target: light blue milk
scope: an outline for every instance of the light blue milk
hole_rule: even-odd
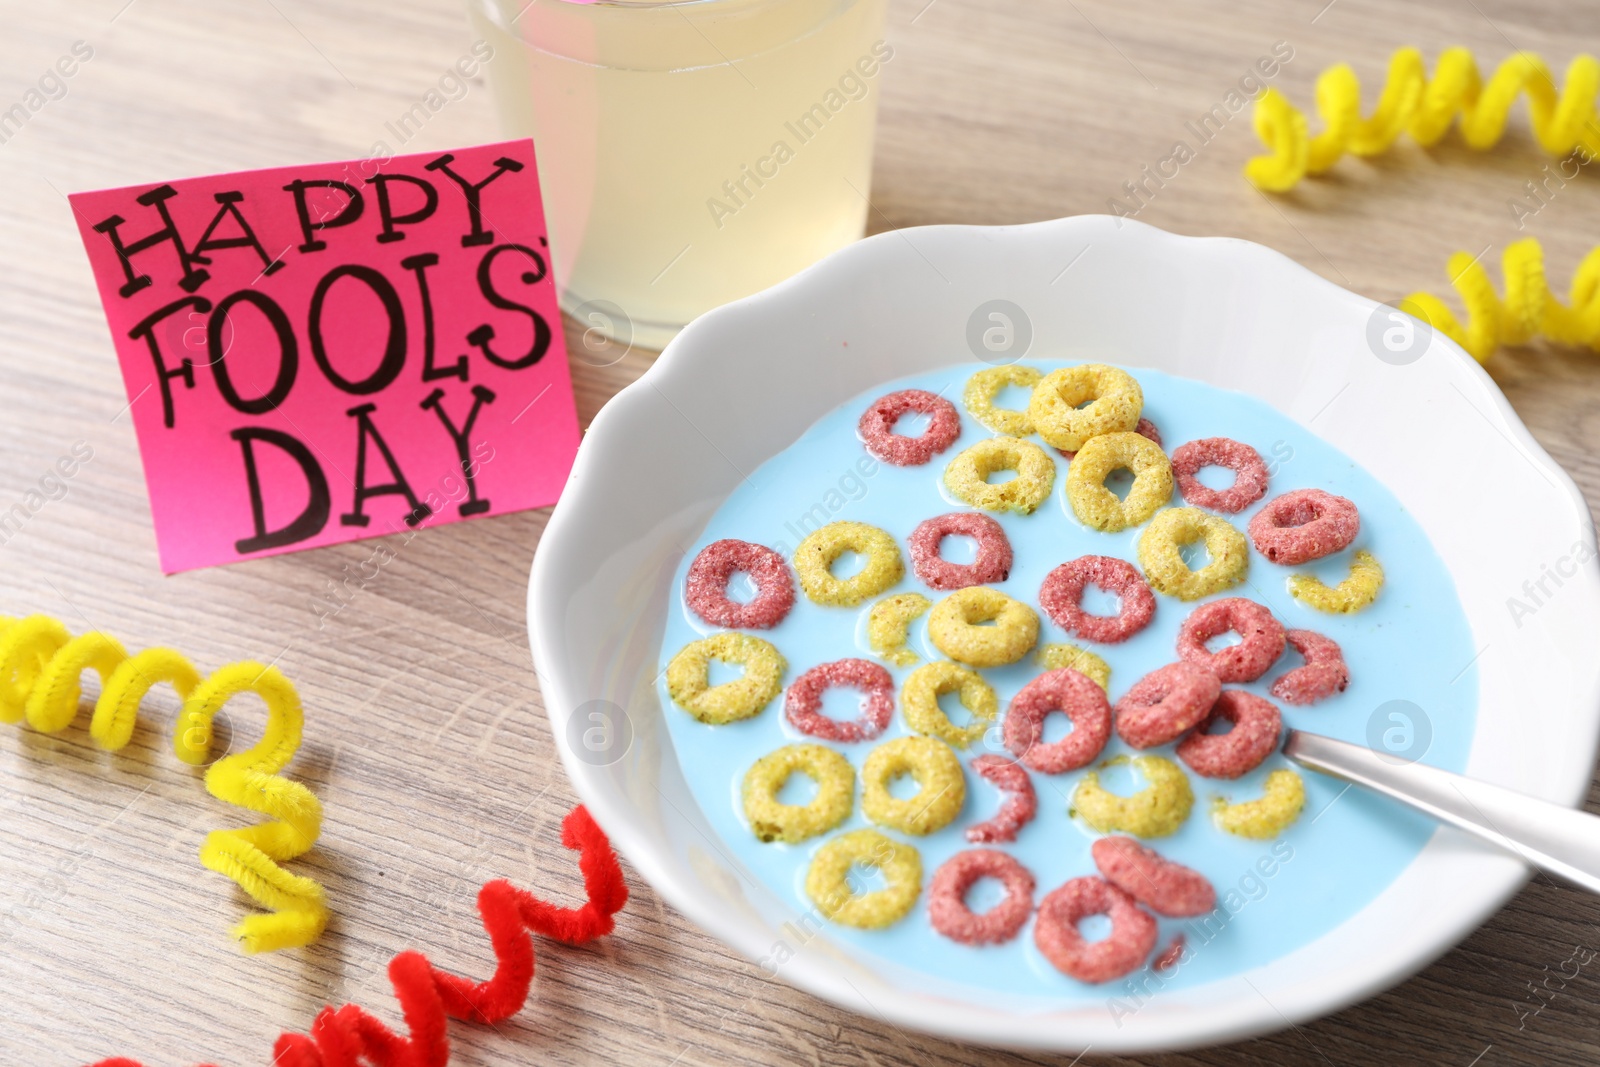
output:
[[[1304,568],[1279,568],[1252,550],[1247,583],[1228,592],[1265,603],[1287,627],[1318,630],[1341,644],[1352,676],[1346,692],[1305,708],[1282,705],[1284,723],[1362,744],[1387,732],[1389,748],[1412,745],[1406,720],[1378,713],[1388,701],[1408,701],[1420,708],[1433,737],[1422,760],[1460,772],[1470,749],[1477,703],[1473,645],[1451,578],[1418,525],[1389,491],[1330,444],[1253,397],[1148,370],[1139,370],[1147,417],[1158,427],[1168,451],[1197,437],[1228,436],[1255,446],[1273,472],[1267,497],[1230,521],[1242,531],[1265,500],[1294,488],[1315,487],[1352,499],[1360,509],[1363,527],[1352,548]],[[1181,831],[1151,845],[1212,879],[1224,909],[1203,931],[1191,920],[1161,920],[1160,947],[1182,931],[1194,953],[1166,982],[1168,989],[1201,984],[1258,966],[1304,945],[1358,912],[1408,865],[1434,830],[1431,821],[1372,794],[1305,771],[1307,802],[1301,818],[1275,843],[1244,840],[1216,829],[1208,815],[1212,798],[1252,799],[1269,771],[1289,765],[1277,754],[1244,778],[1224,783],[1189,774],[1197,802]],[[854,520],[882,527],[903,545],[920,520],[965,507],[948,496],[940,481],[946,462],[990,433],[963,411],[961,435],[948,451],[922,467],[897,468],[870,459],[855,428],[868,403],[892,390],[918,386],[959,402],[964,382],[981,364],[903,378],[858,396],[828,415],[739,486],[710,521],[679,569],[678,589],[694,555],[712,540],[736,538],[767,545],[789,558],[801,538],[821,521]],[[802,916],[813,909],[803,890],[805,870],[826,837],[795,845],[758,843],[745,824],[739,793],[743,774],[756,759],[787,743],[812,741],[786,724],[781,696],[751,720],[724,726],[704,726],[671,703],[663,681],[659,692],[675,749],[702,810],[728,847]],[[1009,945],[975,948],[954,943],[933,932],[921,900],[905,919],[879,932],[830,927],[833,937],[962,985],[1076,1001],[1124,994],[1124,982],[1089,987],[1054,971],[1033,946],[1032,921]],[[1031,516],[997,515],[1014,548],[1015,564],[1000,590],[1037,608],[1039,585],[1055,565],[1090,553],[1135,560],[1139,528],[1108,535],[1083,526],[1064,497],[1066,461],[1059,459],[1052,497]],[[1084,771],[1052,776],[1032,773],[1040,813],[1006,849],[1033,871],[1041,895],[1072,877],[1096,873],[1089,850],[1096,833],[1067,818],[1068,799]],[[868,603],[854,609],[820,607],[798,593],[795,606],[783,623],[764,634],[789,660],[784,685],[816,664],[847,657],[874,659],[864,639]],[[1345,575],[1354,548],[1369,548],[1382,563],[1388,580],[1376,604],[1352,616],[1325,616],[1288,596],[1284,579],[1295,570],[1316,572],[1331,584]],[[1194,606],[1160,595],[1153,623],[1126,644],[1090,647],[1111,663],[1113,701],[1145,673],[1174,660],[1177,628]],[[968,771],[966,807],[952,826],[911,842],[921,851],[925,882],[940,864],[965,847],[964,829],[995,814],[1001,798],[994,788]],[[713,631],[679,597],[666,620],[662,665],[688,642]],[[1031,655],[1016,665],[981,672],[998,692],[1002,706],[1039,671]],[[877,742],[909,734],[897,707],[894,722],[878,741],[835,746],[857,769]],[[834,689],[823,709],[838,718],[856,716],[855,692]],[[1102,774],[1102,783],[1124,794],[1139,786],[1136,773],[1120,767]],[[1244,687],[1265,696],[1272,681],[1301,661],[1291,650],[1262,680]],[[911,645],[925,660],[941,658],[926,639],[926,615],[913,627]],[[1041,614],[1041,642],[1080,642]],[[893,589],[941,598],[913,577],[908,553],[905,578]],[[961,756],[1004,751],[997,728]],[[944,555],[959,563],[970,559],[961,539],[949,538]],[[981,882],[968,901],[979,910],[997,895]],[[1008,389],[998,399],[1003,406],[1025,406],[1027,393]],[[1047,720],[1047,742],[1066,732],[1064,715]],[[803,803],[807,790],[794,777],[783,799]],[[1232,474],[1207,468],[1201,480],[1225,487]],[[1114,735],[1101,758],[1134,753]],[[869,825],[861,812],[858,804],[839,832]],[[890,667],[898,688],[910,670]],[[958,705],[948,698],[953,720],[965,721]],[[901,432],[918,433],[916,423],[902,419]],[[1043,372],[1067,364],[1040,360]],[[1172,757],[1171,745],[1150,751]]]

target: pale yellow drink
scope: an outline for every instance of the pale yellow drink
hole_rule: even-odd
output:
[[[488,73],[509,131],[534,137],[561,303],[588,326],[656,347],[704,310],[765,288],[862,235],[866,220],[878,84],[893,52],[881,39],[885,0],[694,0],[684,3],[473,0],[473,18],[495,51]]]

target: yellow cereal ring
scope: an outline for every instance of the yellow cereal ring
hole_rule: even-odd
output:
[[[1371,553],[1365,550],[1357,550],[1353,557],[1349,576],[1331,588],[1313,575],[1295,574],[1288,578],[1288,590],[1292,596],[1311,607],[1327,613],[1352,613],[1364,609],[1376,599],[1385,581],[1382,566]]]
[[[883,592],[900,580],[905,571],[898,543],[887,533],[874,526],[857,522],[840,521],[826,525],[808,535],[797,548],[793,561],[803,589],[811,601],[822,605],[850,607]],[[857,573],[846,579],[835,578],[830,568],[844,551],[854,551],[866,557],[866,565]]]
[[[943,828],[955,819],[964,805],[965,793],[964,776],[958,759],[948,744],[931,737],[902,737],[881,744],[869,754],[862,768],[862,807],[866,816],[874,822],[906,833],[921,836]],[[909,799],[896,798],[889,790],[891,781],[905,774],[911,775],[921,788]]]
[[[1111,672],[1109,665],[1101,656],[1072,644],[1060,643],[1044,645],[1036,655],[1036,662],[1047,670],[1054,670],[1066,668],[1075,670],[1083,674],[1108,691]]]
[[[951,594],[935,606],[929,616],[929,637],[935,646],[952,659],[973,667],[994,667],[1016,662],[1032,649],[1037,641],[1039,625],[1036,612],[1030,607],[990,587],[971,586]]]
[[[915,665],[921,657],[907,646],[908,633],[911,623],[929,609],[932,601],[918,593],[903,593],[887,597],[873,605],[869,613],[867,632],[870,648],[874,653],[895,666],[906,667]]]
[[[912,672],[902,687],[901,704],[906,724],[917,733],[936,737],[958,748],[964,748],[982,737],[998,713],[998,698],[992,687],[975,672],[954,663],[937,662],[925,665]],[[962,705],[971,714],[972,722],[963,728],[953,724],[938,703],[939,695],[957,690]]]
[[[1143,405],[1142,389],[1133,377],[1121,369],[1101,364],[1085,364],[1051,372],[1036,384],[1029,405],[1028,414],[1037,433],[1050,445],[1068,452],[1078,452],[1087,441],[1102,434],[1135,431]]]
[[[1127,798],[1114,794],[1099,785],[1097,772],[1089,771],[1074,791],[1072,802],[1074,810],[1094,829],[1102,833],[1125,832],[1144,838],[1164,837],[1176,832],[1188,816],[1193,804],[1193,792],[1183,771],[1171,760],[1158,756],[1139,756],[1132,763],[1147,781],[1145,788]],[[1118,756],[1101,765],[1107,767],[1127,762],[1128,756]]]
[[[1274,838],[1295,821],[1304,807],[1305,795],[1303,782],[1299,775],[1287,768],[1271,771],[1265,780],[1262,797],[1252,801],[1230,804],[1219,797],[1214,801],[1213,816],[1216,825],[1227,832],[1243,837],[1260,840]]]
[[[855,775],[849,761],[834,750],[819,745],[795,744],[783,747],[761,758],[746,773],[743,784],[743,804],[746,817],[755,836],[763,842],[781,841],[797,843],[833,829],[849,816],[853,801]],[[804,773],[818,785],[816,795],[807,805],[782,804],[777,795],[794,772]]]
[[[1086,442],[1069,464],[1066,482],[1066,493],[1075,515],[1087,525],[1106,532],[1113,532],[1145,522],[1170,499],[1174,483],[1169,459],[1158,444],[1137,433],[1118,432],[1096,436]],[[1126,468],[1134,474],[1134,481],[1125,499],[1120,499],[1104,485],[1106,477],[1119,468]]]
[[[1012,511],[1021,514],[1030,514],[1048,497],[1054,484],[1055,462],[1036,444],[1013,437],[996,437],[981,441],[960,453],[948,464],[944,473],[944,484],[957,499],[973,507],[995,512]],[[1016,471],[1016,477],[1001,483],[989,484],[988,477],[1005,469]]]
[[[806,877],[806,891],[823,915],[840,924],[862,929],[875,929],[888,926],[907,915],[919,896],[922,877],[922,866],[919,851],[909,844],[897,842],[874,830],[862,829],[843,834],[823,845],[812,861]],[[888,885],[883,889],[858,895],[849,885],[848,872],[856,865],[874,868],[882,874]]]
[[[1246,537],[1225,520],[1192,507],[1180,507],[1161,511],[1141,535],[1138,544],[1138,557],[1149,585],[1159,592],[1188,602],[1228,588],[1243,580],[1248,568],[1249,555]],[[1203,539],[1211,562],[1198,571],[1192,571],[1182,557],[1180,547]]]
[[[670,662],[667,669],[667,682],[670,696],[676,704],[700,721],[713,725],[720,725],[748,718],[760,712],[781,690],[781,677],[788,663],[772,644],[755,636],[734,632],[722,632],[686,645]],[[741,677],[714,687],[709,685],[709,666],[712,659],[745,667]]]
[[[969,378],[964,388],[963,401],[969,415],[992,432],[1019,438],[1029,436],[1034,432],[1033,425],[1026,411],[998,408],[994,404],[995,397],[1005,386],[1018,386],[1031,389],[1040,381],[1042,373],[1034,368],[1019,363],[982,369]]]

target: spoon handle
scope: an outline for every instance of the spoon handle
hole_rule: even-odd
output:
[[[1593,892],[1600,893],[1600,817],[1418,763],[1405,763],[1377,754],[1370,748],[1292,729],[1282,750],[1289,759],[1313,770],[1368,787],[1503,848],[1529,864]]]

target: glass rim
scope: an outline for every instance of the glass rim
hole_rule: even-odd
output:
[[[831,15],[800,32],[786,35],[752,51],[732,58],[720,51],[696,24],[707,19],[761,18],[769,16],[765,9],[801,6],[809,0],[546,0],[541,9],[549,14],[564,10],[572,14],[556,18],[583,18],[576,13],[590,7],[609,12],[634,12],[620,18],[645,18],[650,12],[675,11],[717,54],[717,59],[683,65],[644,65],[601,61],[573,54],[552,42],[540,42],[522,22],[541,0],[467,0],[468,13],[480,15],[487,24],[526,48],[565,61],[599,69],[638,70],[676,74],[716,67],[729,67],[811,35],[830,20],[862,3],[887,5],[887,0],[830,0]],[[703,18],[691,16],[698,11]]]
[[[575,7],[593,7],[630,10],[647,10],[677,8],[701,8],[746,3],[755,6],[771,3],[781,2],[781,0],[543,0],[547,4],[559,4]],[[517,14],[504,21],[506,25],[512,25],[542,0],[529,0],[521,5]],[[479,0],[484,4],[501,12],[510,5],[507,0]]]

